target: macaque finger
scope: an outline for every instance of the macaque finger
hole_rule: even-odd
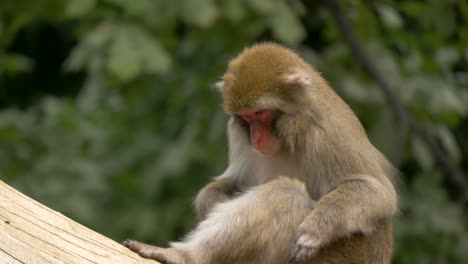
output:
[[[309,235],[302,235],[297,241],[290,252],[289,258],[289,262],[294,263],[302,262],[303,261],[308,260],[317,254],[317,253],[319,249],[319,242],[311,236]]]

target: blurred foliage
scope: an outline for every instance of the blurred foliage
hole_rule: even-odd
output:
[[[378,88],[355,62],[327,10],[319,6],[319,1],[279,0],[141,0],[137,1],[117,0],[1,0],[0,6],[0,178],[32,197],[86,225],[117,240],[129,237],[160,244],[178,237],[195,225],[190,203],[197,191],[213,176],[220,174],[227,165],[224,129],[226,120],[217,94],[209,88],[221,75],[228,60],[246,46],[261,40],[273,40],[284,43],[301,52],[330,82],[362,120],[372,141],[392,160],[402,156],[400,189],[401,211],[395,222],[396,241],[394,263],[461,263],[468,258],[468,222],[465,208],[456,199],[455,188],[437,166],[432,154],[422,141],[411,135],[404,149],[397,149],[396,134],[398,125]],[[340,1],[367,51],[411,111],[458,166],[468,169],[468,2],[452,0],[409,1],[384,0],[380,1]]]

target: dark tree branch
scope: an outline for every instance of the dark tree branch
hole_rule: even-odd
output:
[[[437,161],[449,179],[458,189],[461,198],[465,203],[468,199],[468,183],[461,169],[452,162],[448,157],[445,152],[418,123],[407,109],[397,94],[393,90],[375,63],[369,57],[351,28],[351,23],[343,13],[339,5],[336,0],[323,0],[322,2],[330,12],[335,20],[338,28],[342,35],[345,41],[350,47],[352,54],[356,60],[363,68],[366,73],[378,84],[394,114],[399,122],[399,143],[401,147],[405,144],[408,132],[410,130],[423,141],[435,156]]]

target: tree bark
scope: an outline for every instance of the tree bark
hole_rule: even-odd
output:
[[[142,258],[118,243],[83,226],[55,211],[22,194],[0,180],[0,264],[27,263],[100,263],[130,264],[137,263],[151,263],[155,264],[158,262]]]

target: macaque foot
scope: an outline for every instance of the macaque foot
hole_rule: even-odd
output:
[[[126,247],[143,257],[153,259],[163,264],[187,264],[182,254],[174,249],[170,248],[166,249],[132,240],[125,240],[122,244]]]
[[[147,258],[151,258],[154,254],[156,252],[160,250],[161,250],[161,248],[154,246],[149,245],[144,243],[133,240],[125,240],[122,244],[126,247],[133,251],[137,253],[141,256]]]
[[[291,263],[297,263],[305,261],[310,259],[317,254],[318,251],[320,247],[320,245],[319,241],[312,236],[307,234],[302,234],[295,244],[290,252],[289,261]]]

